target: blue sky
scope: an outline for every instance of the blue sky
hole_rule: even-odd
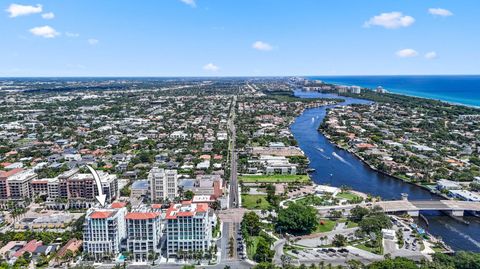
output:
[[[0,0],[0,76],[209,76],[294,75],[474,74],[480,74],[480,28],[477,23],[480,0],[451,1],[413,0],[199,0],[31,0],[16,1]]]

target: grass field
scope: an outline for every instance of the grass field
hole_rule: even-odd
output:
[[[352,221],[348,221],[348,225],[347,223],[346,228],[353,228],[358,227],[358,223]]]
[[[331,220],[327,219],[321,219],[314,232],[315,233],[319,233],[328,232],[333,230],[336,224],[336,221]],[[322,224],[323,222],[323,226]]]
[[[381,247],[373,248],[370,247],[365,245],[366,244],[357,244],[359,245],[355,245],[354,247],[370,252],[376,254],[382,255],[383,250],[382,249]]]
[[[247,239],[248,241],[246,245],[247,245],[247,255],[249,259],[253,259],[254,254],[255,255],[257,248],[258,243],[260,236],[251,236]]]
[[[270,205],[266,199],[266,195],[255,195],[243,194],[241,195],[242,203],[242,207],[249,209],[260,209],[260,210],[264,209],[268,209]]]
[[[308,175],[247,175],[245,176],[241,176],[240,175],[239,180],[241,180],[245,183],[283,183],[296,182],[305,183],[310,181],[310,179]]]
[[[295,200],[295,202],[300,204],[307,205],[312,205],[317,206],[324,205],[325,201],[323,198],[318,196],[314,194],[309,194],[299,199]]]
[[[337,194],[336,197],[341,199],[345,199],[349,201],[356,200],[354,199],[359,199],[360,197],[355,194],[352,193],[347,191],[348,192],[342,192]]]

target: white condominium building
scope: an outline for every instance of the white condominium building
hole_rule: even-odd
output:
[[[162,232],[161,221],[161,214],[158,212],[131,212],[126,214],[127,234],[127,249],[131,254],[134,261],[139,262],[144,262],[152,259],[151,255],[154,253],[160,253]]]
[[[150,183],[150,192],[152,201],[165,201],[167,200],[172,201],[178,194],[178,178],[176,170],[167,170],[160,168],[151,168],[153,169],[149,172],[148,179]]]
[[[90,257],[98,261],[100,260],[111,259],[120,254],[120,246],[121,242],[126,236],[126,230],[125,217],[127,209],[124,207],[121,208],[99,209],[89,209],[86,214],[84,228],[84,252],[88,253]]]
[[[204,203],[192,204],[191,201],[185,201],[180,204],[172,204],[166,213],[166,217],[167,255],[169,257],[181,255],[181,252],[185,253],[198,251],[207,252],[211,246],[212,234],[212,222],[210,219],[208,204]]]

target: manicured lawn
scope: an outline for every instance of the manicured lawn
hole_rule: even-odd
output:
[[[369,247],[364,244],[360,244],[353,246],[355,247],[372,253],[381,255],[383,251],[382,250],[381,248],[373,248]]]
[[[270,205],[266,199],[266,195],[255,195],[243,194],[241,195],[242,203],[242,207],[249,209],[260,209],[260,210],[264,209],[268,209]]]
[[[358,227],[358,223],[352,221],[348,221],[347,226],[346,224],[346,228],[353,228]]]
[[[308,195],[304,197],[294,201],[297,203],[299,203],[305,205],[314,205],[316,206],[323,205],[325,201],[324,200],[324,199],[316,195]]]
[[[260,237],[258,236],[250,236],[247,240],[246,244],[247,246],[247,254],[248,258],[253,260],[253,256],[255,255],[257,248],[258,242]]]
[[[327,219],[321,219],[314,232],[315,233],[319,233],[332,231],[336,224],[336,221],[331,220]],[[323,222],[323,226],[322,224]]]
[[[239,180],[241,180],[245,183],[283,183],[296,182],[305,183],[310,181],[310,179],[308,175],[248,175],[246,176],[241,176],[240,175]]]
[[[359,199],[360,197],[352,193],[347,191],[348,192],[342,192],[337,194],[336,197],[340,199],[345,199],[349,201],[351,201],[355,199]]]

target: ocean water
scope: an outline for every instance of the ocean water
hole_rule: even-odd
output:
[[[330,83],[348,85],[355,85],[363,87],[374,88],[381,86],[390,92],[445,101],[446,102],[480,107],[480,75],[440,75],[438,76],[321,76],[309,77],[309,79],[315,79],[324,81]]]

